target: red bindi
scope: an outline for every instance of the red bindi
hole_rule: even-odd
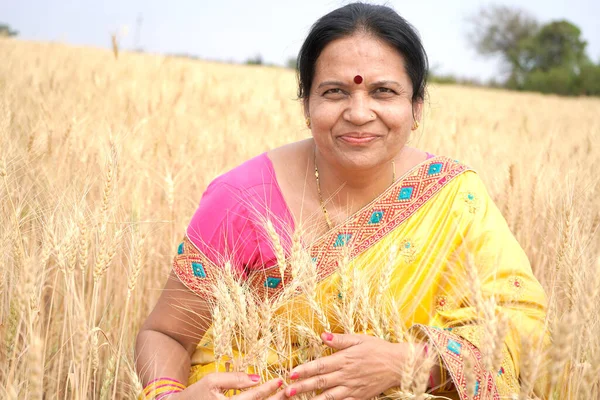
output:
[[[362,76],[358,75],[357,74],[354,78],[354,82],[357,84],[361,84],[363,81],[363,80]]]

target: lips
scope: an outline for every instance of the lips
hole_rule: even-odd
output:
[[[338,138],[343,141],[350,144],[365,144],[370,142],[380,137],[378,135],[367,133],[352,133],[348,133],[340,136]]]

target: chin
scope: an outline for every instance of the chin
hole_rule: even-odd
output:
[[[353,170],[366,170],[386,162],[387,158],[382,156],[379,152],[365,151],[345,151],[335,155],[337,161],[344,169]]]

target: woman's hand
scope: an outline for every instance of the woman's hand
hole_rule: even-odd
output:
[[[326,345],[338,351],[332,355],[318,359],[294,368],[291,372],[290,378],[297,381],[287,387],[284,392],[289,397],[306,392],[320,390],[323,392],[313,400],[370,399],[399,384],[400,380],[400,370],[403,363],[407,361],[410,343],[391,343],[378,338],[366,335],[334,334],[324,332],[321,336]]]
[[[259,375],[251,375],[240,372],[226,372],[222,373],[214,373],[207,375],[181,392],[168,396],[167,400],[223,400],[227,398],[224,394],[226,391],[234,389],[240,390],[249,388],[258,384],[260,380]],[[234,396],[230,399],[239,400],[260,400],[264,399],[275,400],[285,400],[284,390],[274,394],[274,392],[283,385],[282,379],[273,379],[257,387]]]

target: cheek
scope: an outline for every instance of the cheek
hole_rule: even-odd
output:
[[[335,123],[339,118],[344,108],[337,104],[332,102],[316,101],[310,105],[309,110],[313,127],[319,129],[330,129]]]
[[[380,117],[383,122],[388,128],[391,131],[399,132],[410,131],[412,124],[412,109],[404,107],[400,108],[396,107],[391,107],[389,108],[384,108],[378,113]]]

